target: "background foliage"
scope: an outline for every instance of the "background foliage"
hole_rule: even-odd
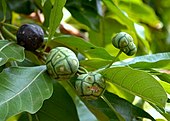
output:
[[[169,30],[170,22],[170,1],[166,0],[76,0],[1,0],[0,3],[0,89],[0,121],[7,121],[69,121],[94,121],[98,120],[103,121],[122,121],[159,120],[166,121],[170,120],[169,93],[170,95],[170,77],[169,73],[170,61],[170,28]],[[89,71],[98,71],[104,76],[107,83],[107,87],[105,92],[102,97],[96,100],[86,100],[77,95],[73,85],[76,77],[71,78],[69,84],[65,81],[60,82],[51,78],[46,71],[43,52],[49,53],[49,50],[58,46],[64,46],[70,48],[76,53],[81,65]],[[22,47],[16,44],[16,34],[18,27],[25,23],[35,23],[41,26],[45,33],[45,40],[44,44],[38,51],[34,52],[27,51]],[[113,47],[111,40],[114,35],[122,31],[129,33],[133,38],[138,50],[135,56],[130,57],[124,54],[120,55],[118,60],[112,64],[111,68],[105,69],[104,67],[109,64],[115,57],[119,50]]]

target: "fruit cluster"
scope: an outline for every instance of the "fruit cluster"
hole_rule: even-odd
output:
[[[68,80],[72,77],[78,72],[79,66],[79,61],[73,51],[65,47],[58,47],[51,49],[46,58],[46,65],[48,73],[55,79],[58,80]],[[91,72],[89,73],[78,75],[78,77],[75,83],[75,86],[77,91],[80,96],[85,97],[89,99],[96,99],[96,98],[101,96],[105,89],[105,82],[101,74],[97,73],[93,73]],[[17,33],[17,43],[25,48],[26,50],[33,51],[37,50],[42,44],[44,40],[44,33],[41,27],[37,25],[33,24],[23,24],[19,29]]]
[[[67,80],[74,76],[77,71],[78,73],[79,66],[79,62],[74,52],[71,50],[65,47],[57,47],[53,49],[52,49],[47,56],[46,63],[47,69],[49,74],[54,78],[58,80]],[[97,99],[98,96],[99,98],[104,91],[105,89],[105,82],[101,74],[97,73],[92,73],[91,71],[90,73],[82,74],[78,75],[75,84],[76,89],[79,95],[86,98],[87,99]]]
[[[76,74],[77,78],[75,81],[75,88],[80,96],[87,99],[96,99],[101,96],[104,92],[106,87],[106,83],[103,77],[100,73],[92,72],[87,72],[86,69],[82,71],[79,65],[79,61],[77,57],[73,51],[65,47],[57,47],[50,50],[46,57],[46,65],[48,73],[55,79],[58,80],[68,80],[74,76],[75,76]],[[23,24],[19,29],[17,33],[17,43],[22,46],[27,50],[32,51],[34,51],[39,48],[42,44],[44,40],[44,33],[41,27],[37,25],[33,24]],[[135,54],[137,50],[132,37],[128,34],[124,32],[120,32],[112,39],[112,43],[116,48],[120,49],[120,52],[124,52],[125,54],[130,56],[131,55]],[[107,67],[110,67],[111,63],[110,65]],[[81,74],[79,73],[77,72],[81,72]]]

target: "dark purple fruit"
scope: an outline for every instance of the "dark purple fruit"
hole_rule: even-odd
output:
[[[23,25],[19,28],[19,29],[17,33],[17,43],[22,46],[27,50],[32,51],[34,51],[39,48],[42,44],[44,40],[44,33],[41,27],[35,24],[25,24]]]

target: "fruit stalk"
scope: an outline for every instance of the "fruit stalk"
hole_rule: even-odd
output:
[[[122,52],[120,49],[118,53],[116,56],[108,66],[107,65],[105,69],[110,68],[114,62],[115,62]]]
[[[14,35],[8,30],[3,26],[1,28],[2,33],[3,31],[4,33],[5,34],[9,36],[9,38],[10,38],[15,41],[16,41],[16,36]]]

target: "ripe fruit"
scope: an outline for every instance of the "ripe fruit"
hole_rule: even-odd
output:
[[[116,34],[114,38],[113,36],[112,43],[116,48],[117,48],[124,52],[126,55],[130,56],[136,53],[137,49],[135,43],[134,45],[133,39],[130,35],[125,32],[121,32],[117,34]]]
[[[52,49],[47,56],[46,63],[47,69],[50,75],[54,78],[59,80],[63,80],[68,79],[74,75],[77,71],[79,67],[79,62],[74,52],[71,50],[65,47],[55,47],[57,48]]]
[[[21,26],[17,32],[17,43],[22,46],[27,50],[32,51],[34,51],[39,48],[42,44],[44,40],[44,33],[41,27],[35,24],[25,24]]]
[[[96,99],[102,95],[104,91],[106,86],[105,81],[101,74],[92,72],[85,74],[83,74],[79,75],[75,83],[75,87],[79,95],[83,97],[83,98],[90,99]]]

